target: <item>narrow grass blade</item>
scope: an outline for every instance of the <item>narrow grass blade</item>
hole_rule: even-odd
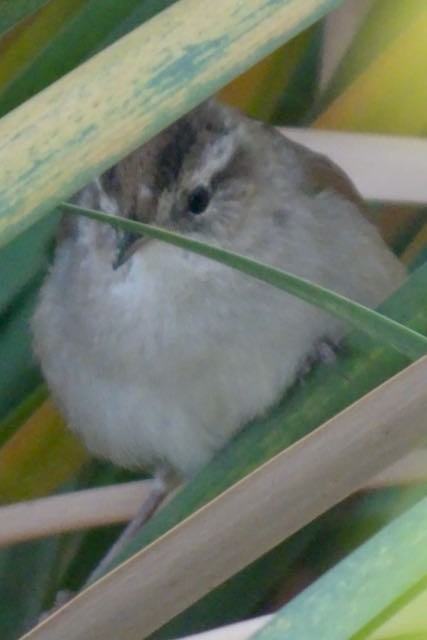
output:
[[[55,0],[40,9],[28,19],[20,23],[17,27],[0,39],[0,54],[2,61],[0,72],[0,116],[7,110],[4,94],[6,88],[13,84],[16,78],[25,76],[27,70],[32,67],[33,62],[43,52],[62,30],[64,26],[80,8],[86,0]],[[23,92],[24,99],[31,95],[30,87],[35,78],[31,78],[29,85]]]
[[[0,0],[0,35],[12,27],[25,17],[49,2],[49,0]]]
[[[31,25],[25,39],[31,39],[31,32],[36,26],[41,33],[34,33],[35,44],[34,50],[24,66],[19,69],[0,93],[0,117],[74,68],[96,50],[114,28],[124,20],[141,0],[122,0],[119,4],[114,0],[105,0],[101,3],[97,0],[86,0],[79,3],[62,0],[64,7],[56,0],[47,7],[45,11],[40,13],[39,24]],[[9,58],[13,59],[20,56],[19,42],[9,52]],[[55,17],[60,25],[55,25]],[[10,75],[11,69],[6,71]]]
[[[269,284],[297,296],[306,301],[316,305],[365,331],[372,337],[395,348],[411,358],[416,359],[427,353],[427,337],[416,332],[379,313],[306,280],[297,277],[289,273],[256,261],[245,256],[210,245],[195,239],[146,224],[112,216],[101,212],[82,208],[75,205],[61,204],[63,209],[143,235],[166,242],[222,263]]]

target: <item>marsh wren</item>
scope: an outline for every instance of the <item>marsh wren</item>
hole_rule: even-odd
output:
[[[301,300],[208,259],[158,241],[127,235],[86,218],[67,215],[63,221],[54,262],[43,286],[32,323],[35,349],[54,399],[74,432],[80,434],[92,452],[127,467],[167,465],[186,477],[202,466],[246,423],[272,406],[295,380],[300,369],[322,340],[336,342],[347,328],[342,321]],[[404,269],[362,213],[361,199],[344,173],[326,158],[286,139],[274,129],[209,99],[85,187],[73,200],[83,206],[161,226],[258,259],[330,288],[368,306],[375,306],[403,281]]]

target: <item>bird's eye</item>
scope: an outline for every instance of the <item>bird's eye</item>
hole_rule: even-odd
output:
[[[210,193],[208,188],[204,186],[200,185],[190,192],[188,196],[188,209],[194,214],[199,214],[203,213],[206,209],[209,203],[210,199]]]

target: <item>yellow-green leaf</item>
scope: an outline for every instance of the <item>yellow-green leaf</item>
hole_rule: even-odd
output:
[[[425,80],[427,73],[427,5],[423,0],[396,0],[377,3],[347,57],[348,63],[336,82],[342,93],[336,96],[315,121],[314,126],[327,129],[347,129],[357,131],[392,133],[415,135],[427,132],[427,84]]]
[[[72,473],[76,473],[87,459],[87,454],[84,450],[82,444],[74,438],[69,431],[65,429],[63,421],[49,399],[45,400],[26,421],[21,427],[3,446],[0,450],[0,502],[10,502],[42,496],[56,489],[68,479]]]

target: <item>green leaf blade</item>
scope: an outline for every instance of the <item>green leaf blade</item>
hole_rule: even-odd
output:
[[[194,238],[182,235],[143,223],[112,216],[101,212],[82,208],[68,203],[62,203],[62,208],[68,211],[80,214],[92,219],[119,227],[135,233],[166,242],[183,249],[188,250],[231,267],[266,283],[292,294],[333,314],[365,331],[372,337],[395,348],[414,360],[427,353],[427,337],[416,332],[383,315],[332,291],[289,273],[239,254],[202,242]]]
[[[417,504],[386,527],[293,600],[264,628],[253,636],[258,640],[306,640],[318,637],[330,640],[348,640],[370,623],[404,593],[415,588],[419,591],[427,588],[427,497]]]

